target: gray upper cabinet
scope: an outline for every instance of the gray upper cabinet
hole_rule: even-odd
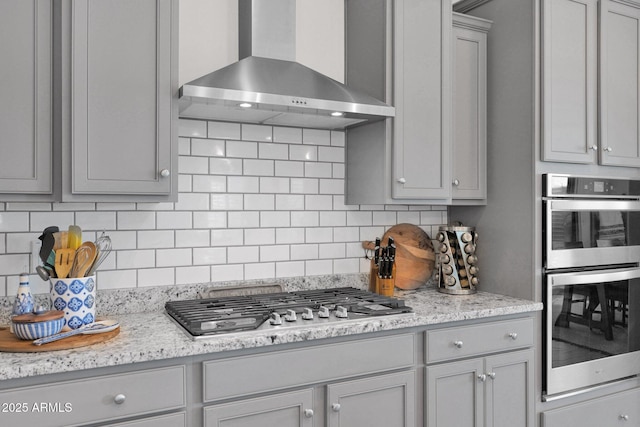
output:
[[[636,167],[640,167],[640,94],[639,90],[640,74],[640,4],[624,2],[601,0],[600,5],[600,143],[600,163],[604,165]]]
[[[347,0],[345,17],[346,51],[346,80],[349,85],[386,101],[396,107],[396,118],[347,130],[346,158],[346,203],[353,204],[441,204],[451,201],[451,24],[451,3],[447,0],[411,0],[395,1]]]
[[[177,2],[173,0],[141,0],[134,2],[123,0],[67,0],[62,3],[61,16],[62,95],[61,99],[62,121],[61,132],[63,175],[63,200],[134,201],[171,200],[177,193],[177,115],[175,97],[177,93]],[[117,32],[113,27],[117,21]]]
[[[542,80],[543,90],[542,113],[543,136],[542,147],[542,160],[549,161],[615,166],[640,167],[640,94],[639,90],[640,68],[639,62],[640,50],[640,4],[626,1],[606,0],[544,0],[542,4],[543,12],[543,66]]]
[[[3,0],[0,4],[0,94],[0,165],[0,200],[27,200],[29,196],[44,199],[53,198],[52,147],[52,6],[50,0]]]
[[[452,142],[452,167],[453,203],[465,203],[471,200],[486,202],[487,192],[486,165],[487,137],[486,123],[487,81],[486,71],[487,65],[487,34],[491,26],[490,21],[457,13],[453,13],[452,57],[453,119]]]
[[[598,144],[597,137],[597,68],[598,61],[597,42],[597,0],[544,0],[542,4],[543,14],[543,96],[542,113],[543,131],[542,156],[544,161],[572,162],[577,163],[595,163],[597,159]]]

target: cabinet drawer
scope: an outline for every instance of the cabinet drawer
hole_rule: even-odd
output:
[[[6,425],[73,426],[137,415],[141,415],[184,407],[185,403],[185,366],[171,367],[78,380],[7,390],[0,393],[0,405],[10,405],[7,412],[1,413],[2,425]],[[116,403],[116,396],[125,398],[120,404]]]
[[[640,426],[640,406],[637,404],[640,400],[640,388],[628,391],[614,394],[604,397],[565,407],[544,412],[542,416],[543,427],[589,426]]]
[[[425,343],[426,362],[431,363],[495,352],[505,351],[532,346],[534,341],[534,318],[495,322],[479,325],[456,327],[427,331]]]
[[[204,402],[243,396],[248,394],[264,392],[354,376],[369,374],[413,366],[415,362],[415,338],[413,334],[408,334],[389,337],[326,345],[308,348],[212,361],[203,363]]]

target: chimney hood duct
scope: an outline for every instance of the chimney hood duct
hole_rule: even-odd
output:
[[[239,55],[242,60],[183,85],[180,89],[180,117],[325,129],[344,129],[355,125],[395,116],[395,108],[296,62],[295,57],[295,0],[239,0]]]

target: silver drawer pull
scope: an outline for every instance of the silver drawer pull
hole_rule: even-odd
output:
[[[479,373],[478,378],[481,382],[485,382],[487,377],[485,374],[480,374]]]
[[[496,375],[496,373],[494,372],[488,372],[487,375],[489,377],[492,379],[495,379]]]
[[[621,414],[620,416],[619,414],[619,419],[626,421],[627,421],[629,420],[629,416],[625,414]]]
[[[333,403],[332,406],[332,410],[335,412],[339,412],[341,408],[341,405],[338,403]]]
[[[516,340],[518,336],[519,335],[515,332],[512,332],[507,335],[513,340]]]
[[[125,402],[126,398],[127,397],[123,394],[119,394],[114,397],[114,402],[117,404],[121,404]]]
[[[307,418],[312,418],[314,414],[314,411],[311,409],[305,409],[304,412],[304,416]]]
[[[459,341],[454,341],[454,343],[453,343],[455,347],[460,349],[461,348],[463,347],[463,342],[458,340]]]

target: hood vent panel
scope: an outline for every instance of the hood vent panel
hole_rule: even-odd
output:
[[[369,121],[381,120],[395,115],[395,108],[361,92],[356,91],[337,81],[294,61],[259,56],[255,56],[256,52],[268,51],[268,46],[259,46],[259,50],[253,49],[254,56],[249,56],[235,63],[190,82],[180,88],[180,117],[218,120],[325,129],[342,129]],[[283,16],[295,19],[295,0],[278,0],[284,9],[274,14],[273,1],[265,2],[270,5],[259,12],[259,0],[239,2],[241,39],[246,45],[247,35],[264,34],[269,22],[274,22],[282,28]],[[270,43],[284,44],[281,30],[272,37]],[[289,23],[287,33],[295,32],[295,24]],[[243,23],[251,22],[252,28],[243,31]],[[291,51],[291,43],[286,43],[285,52]],[[264,35],[259,37],[262,43],[270,38]],[[247,46],[241,48],[241,52],[248,52]],[[246,17],[252,11],[252,20]],[[337,111],[342,116],[332,116]],[[243,108],[240,104],[250,104]]]

